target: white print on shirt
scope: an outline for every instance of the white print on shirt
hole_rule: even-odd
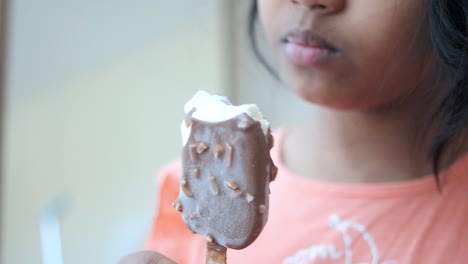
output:
[[[311,264],[318,260],[331,260],[338,263],[353,264],[352,239],[348,232],[350,230],[357,231],[361,236],[363,240],[367,242],[372,259],[368,262],[361,262],[356,264],[398,264],[398,262],[394,260],[387,260],[381,261],[377,245],[372,236],[367,231],[365,226],[359,223],[350,221],[346,221],[342,219],[337,215],[332,215],[329,219],[329,226],[340,233],[342,236],[344,244],[344,248],[341,252],[334,244],[318,244],[299,251],[293,256],[286,258],[283,262],[283,264]]]

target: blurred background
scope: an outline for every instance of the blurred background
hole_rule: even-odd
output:
[[[303,118],[308,109],[268,74],[256,60],[248,45],[246,26],[247,11],[251,0],[197,0],[173,1],[151,0],[76,0],[1,0],[2,37],[5,48],[1,113],[2,158],[1,175],[1,264],[37,263],[52,264],[71,263],[116,263],[122,256],[141,249],[149,232],[155,209],[158,205],[156,179],[158,168],[177,158],[182,147],[178,129],[183,116],[183,104],[198,90],[203,89],[213,93],[228,95],[234,103],[257,103],[274,127]]]

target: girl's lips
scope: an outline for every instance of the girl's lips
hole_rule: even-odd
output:
[[[301,66],[313,66],[324,60],[331,55],[331,50],[326,48],[317,47],[311,46],[306,46],[299,44],[290,42],[286,44],[285,50],[288,57],[294,64]]]
[[[285,45],[285,51],[288,58],[295,64],[301,66],[314,66],[330,57],[334,53],[337,51],[334,47],[330,45],[327,41],[318,35],[309,30],[303,30],[297,29],[289,32],[284,39]]]

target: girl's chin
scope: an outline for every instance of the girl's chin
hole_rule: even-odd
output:
[[[336,110],[341,111],[363,111],[371,109],[376,106],[369,100],[362,100],[363,97],[356,98],[351,96],[345,98],[331,94],[329,90],[327,91],[322,91],[318,90],[313,92],[309,90],[299,89],[293,89],[292,92],[301,99],[306,102],[313,105],[317,106]]]
[[[317,105],[321,106],[330,107],[337,105],[342,105],[332,93],[331,90],[324,87],[316,87],[318,86],[312,87],[290,86],[293,93],[301,99],[306,102]]]

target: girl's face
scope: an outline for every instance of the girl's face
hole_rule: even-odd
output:
[[[280,73],[290,87],[300,96],[310,102],[340,109],[366,109],[383,107],[410,98],[415,98],[414,93],[425,81],[432,64],[430,58],[430,40],[427,33],[427,23],[423,10],[424,1],[420,0],[258,0],[260,19],[267,38],[279,66]]]

